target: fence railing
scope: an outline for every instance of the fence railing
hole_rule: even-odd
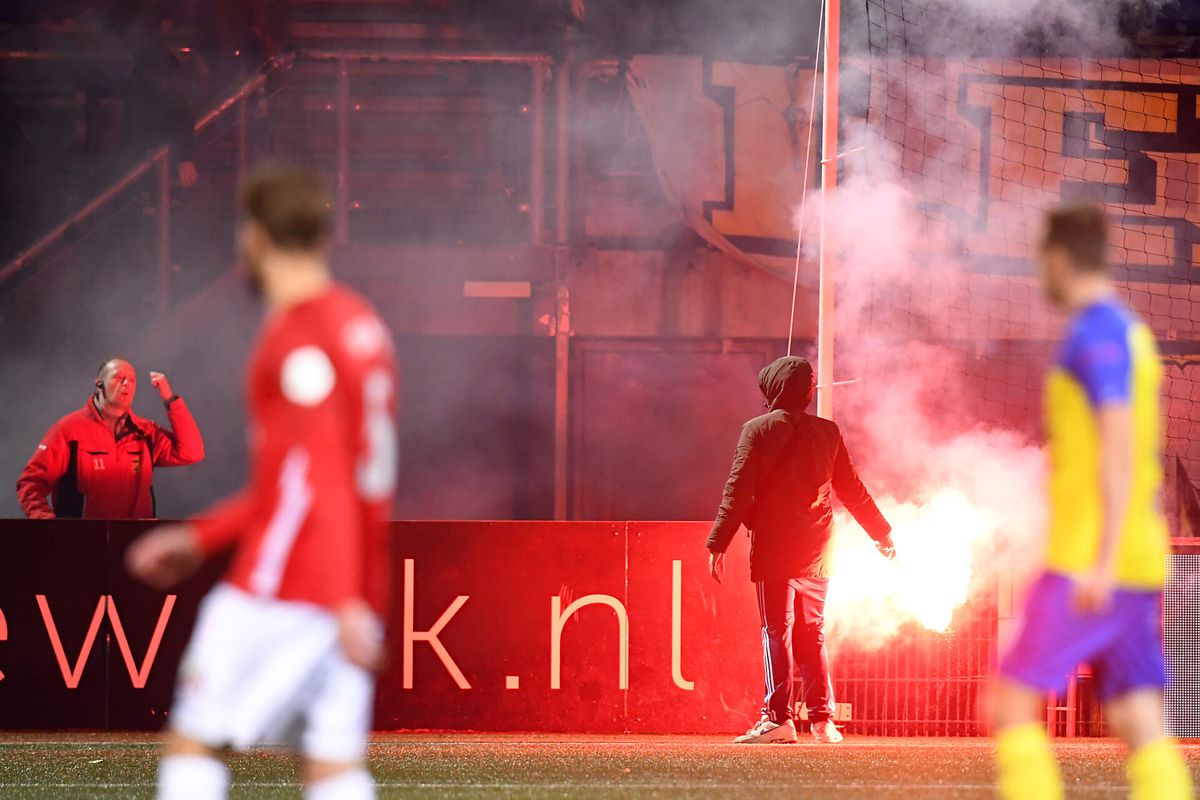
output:
[[[351,116],[354,103],[351,96],[352,68],[355,64],[374,63],[523,65],[529,67],[531,83],[529,161],[529,243],[536,246],[547,243],[547,83],[552,77],[553,59],[542,53],[306,51],[299,57],[319,61],[333,61],[337,63],[334,192],[334,240],[340,244],[350,238],[351,182]],[[172,261],[170,146],[164,144],[98,194],[0,267],[0,284],[8,280],[68,238],[70,233],[93,218],[97,213],[154,173],[155,179],[154,201],[157,224],[156,249],[156,302],[160,313],[170,306]],[[555,215],[553,236],[558,244],[566,243],[569,225],[568,196],[570,73],[566,64],[555,75]],[[271,64],[269,70],[250,79],[196,121],[194,130],[199,134],[227,115],[233,114],[235,185],[244,172],[247,159],[247,102],[265,86],[270,74],[293,66],[295,57]]]
[[[333,50],[329,51],[304,51],[304,58],[336,62],[337,70],[335,147],[336,151],[334,219],[335,242],[345,242],[349,237],[350,185],[350,123],[352,107],[351,92],[351,65],[356,62],[378,62],[428,64],[497,64],[524,65],[530,68],[532,86],[530,110],[532,134],[530,144],[531,163],[529,216],[530,220],[530,244],[543,245],[545,238],[546,195],[546,85],[553,61],[547,54],[531,53],[448,52],[386,52]],[[565,118],[560,109],[559,116],[557,172],[559,176],[557,205],[560,217],[556,230],[562,230],[563,225],[566,187],[562,178],[566,175]],[[563,95],[560,90],[558,97],[561,104]]]
[[[10,279],[64,240],[70,232],[91,219],[102,209],[129,191],[151,172],[155,173],[156,239],[156,301],[159,313],[164,313],[170,303],[171,285],[171,167],[172,149],[168,144],[155,150],[80,208],[0,267],[0,284]],[[246,103],[266,85],[272,74],[292,66],[292,57],[269,63],[264,71],[248,80],[197,120],[193,131],[198,135],[232,111],[235,115],[235,168],[239,177],[246,167]]]

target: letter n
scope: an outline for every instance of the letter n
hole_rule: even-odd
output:
[[[569,605],[565,610],[561,610],[562,598],[554,595],[551,599],[551,666],[550,689],[556,690],[561,688],[561,640],[563,628],[568,620],[583,607],[594,604],[607,606],[616,613],[619,630],[619,666],[618,687],[622,690],[628,690],[629,652],[629,626],[627,612],[622,603],[614,597],[601,594],[594,594],[580,598]]]

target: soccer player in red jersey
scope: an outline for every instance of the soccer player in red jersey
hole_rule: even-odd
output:
[[[305,796],[311,800],[363,800],[376,795],[364,758],[374,690],[373,671],[382,659],[382,617],[388,597],[389,565],[385,526],[394,492],[397,455],[395,436],[396,366],[391,335],[366,302],[332,280],[323,251],[329,202],[318,180],[306,171],[276,166],[256,173],[242,190],[245,219],[240,245],[251,287],[262,297],[267,313],[248,369],[247,387],[251,421],[251,478],[245,490],[190,522],[159,527],[133,544],[126,557],[130,571],[152,585],[165,589],[191,573],[208,555],[234,547],[231,570],[204,600],[182,666],[158,779],[159,800],[223,798],[229,782],[222,753],[268,743],[289,745],[303,757]]]

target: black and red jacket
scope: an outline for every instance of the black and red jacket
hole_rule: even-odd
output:
[[[833,532],[833,497],[834,493],[870,537],[879,543],[889,536],[891,527],[860,480],[836,423],[804,413],[812,390],[811,367],[800,358],[780,358],[761,371],[758,382],[771,411],[744,424],[715,524],[706,543],[710,552],[725,553],[742,523],[751,531],[751,577],[753,581],[807,577],[829,577],[828,548]]]
[[[149,518],[156,515],[153,487],[153,467],[189,465],[204,459],[204,447],[199,428],[183,400],[176,398],[166,406],[170,429],[130,413],[120,421],[117,436],[102,418],[92,399],[81,409],[65,416],[51,427],[24,469],[17,483],[18,498],[28,518],[97,518],[104,519]]]

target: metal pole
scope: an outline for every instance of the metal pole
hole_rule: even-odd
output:
[[[329,60],[344,60],[383,63],[428,63],[451,64],[469,63],[508,64],[551,64],[551,57],[543,53],[525,52],[509,52],[457,51],[430,52],[426,51],[414,52],[375,50],[306,50],[302,51],[304,59]]]
[[[556,357],[555,366],[554,490],[554,520],[564,520],[568,519],[569,441],[569,370],[571,319],[569,289],[562,281],[562,261],[567,255],[560,250],[556,267],[558,274],[556,305],[555,348]]]
[[[1076,671],[1070,675],[1068,685],[1066,704],[1066,727],[1065,734],[1067,738],[1075,738],[1077,734],[1078,681],[1078,672]]]
[[[545,93],[546,71],[544,64],[538,63],[532,66],[531,133],[531,155],[532,159],[529,207],[531,242],[535,247],[544,243],[545,205]]]
[[[840,36],[840,0],[826,0],[822,149],[822,176],[819,275],[818,364],[818,385],[826,388],[818,388],[817,415],[832,420],[833,411],[834,355],[835,335],[834,326],[835,296],[834,273],[836,268],[835,249],[829,215],[832,201],[837,184],[838,164],[838,76]]]
[[[556,199],[556,242],[560,245],[568,244],[570,237],[570,149],[571,75],[573,67],[573,60],[569,54],[565,62],[558,67],[556,78]]]
[[[338,71],[336,113],[336,177],[335,242],[344,243],[348,240],[349,224],[349,168],[350,104],[350,72],[348,60],[344,58],[338,60]]]
[[[165,317],[170,301],[171,247],[171,224],[170,220],[171,210],[170,179],[171,155],[169,149],[160,154],[157,164],[157,266],[158,270],[157,289],[157,308],[159,317]]]

